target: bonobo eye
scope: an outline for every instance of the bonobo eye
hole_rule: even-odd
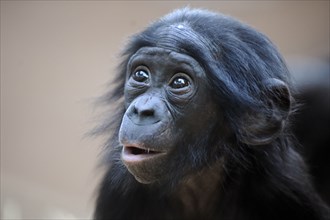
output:
[[[170,82],[169,86],[174,89],[179,89],[184,88],[190,86],[191,83],[189,77],[185,76],[180,74],[180,75],[173,77],[173,78]]]
[[[135,81],[140,82],[147,82],[149,79],[149,74],[145,67],[138,67],[134,72],[132,75],[132,77]]]

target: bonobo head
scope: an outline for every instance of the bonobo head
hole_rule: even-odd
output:
[[[134,54],[130,59],[128,63],[127,74],[125,88],[125,97],[127,109],[122,122],[119,135],[120,142],[123,146],[122,158],[129,171],[135,176],[137,180],[143,183],[150,183],[164,178],[168,172],[175,168],[176,160],[183,160],[179,158],[174,154],[179,154],[183,151],[189,152],[190,142],[195,142],[199,139],[214,126],[214,119],[219,120],[222,116],[220,111],[216,111],[216,107],[209,93],[205,72],[196,60],[188,55],[159,47],[143,47]],[[202,148],[204,146],[195,146]]]
[[[119,141],[122,148],[121,159],[131,174],[140,182],[145,184],[167,182],[172,178],[180,178],[214,163],[222,158],[226,157],[226,149],[233,143],[246,147],[253,147],[270,144],[281,137],[291,106],[287,69],[281,57],[271,42],[263,35],[251,28],[229,17],[200,10],[183,9],[174,12],[154,23],[141,33],[134,36],[125,50],[120,76],[123,80],[119,86],[124,88],[125,110],[119,132]]]

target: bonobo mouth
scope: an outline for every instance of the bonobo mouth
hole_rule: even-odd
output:
[[[135,146],[123,146],[122,155],[122,159],[126,162],[140,162],[146,160],[152,159],[152,158],[160,156],[165,154],[165,152],[152,150],[148,148],[143,148]]]

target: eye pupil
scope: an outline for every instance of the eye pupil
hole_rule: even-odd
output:
[[[147,72],[143,70],[138,70],[132,75],[134,76],[132,76],[135,81],[142,82],[146,82],[149,78],[149,76]]]
[[[189,86],[190,84],[189,80],[185,79],[187,78],[180,77],[178,77],[174,79],[170,85],[172,88],[177,89],[183,88]]]

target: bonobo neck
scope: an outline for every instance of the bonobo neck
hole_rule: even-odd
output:
[[[180,203],[182,204],[184,216],[188,219],[198,219],[199,213],[203,219],[205,217],[205,213],[214,213],[212,209],[217,208],[211,205],[217,203],[220,197],[220,187],[222,180],[224,159],[223,158],[214,164],[204,169],[197,173],[193,174],[180,183],[177,189],[173,193]]]

